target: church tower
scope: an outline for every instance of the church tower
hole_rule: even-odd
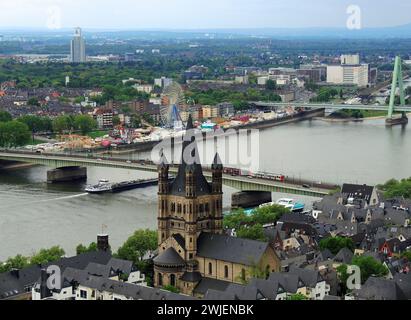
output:
[[[160,287],[171,285],[177,287],[183,292],[190,292],[198,280],[199,274],[196,259],[198,238],[202,232],[219,234],[223,232],[222,220],[222,178],[223,168],[219,155],[215,156],[212,166],[212,180],[210,184],[206,179],[200,162],[191,114],[187,123],[186,133],[183,140],[181,160],[176,177],[173,181],[169,182],[169,166],[163,154],[158,169],[159,180],[158,199],[158,226],[159,254],[154,260],[155,286]]]

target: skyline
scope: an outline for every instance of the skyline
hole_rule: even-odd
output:
[[[60,0],[8,0],[0,2],[0,29],[45,29],[54,30],[67,29],[80,26],[84,29],[128,30],[190,30],[213,29],[307,28],[345,28],[349,15],[346,11],[350,5],[354,5],[361,9],[361,24],[363,28],[372,28],[400,26],[411,22],[408,14],[411,4],[398,0],[394,0],[388,7],[383,0],[370,1],[366,0],[335,0],[333,6],[329,6],[329,1],[323,0],[317,0],[315,4],[300,0],[257,0],[250,3],[244,0],[227,0],[223,1],[211,0],[206,4],[196,0],[177,0],[171,1],[157,0],[148,2],[127,0],[99,0],[97,6],[97,0],[92,0],[86,3],[76,0],[72,1]]]

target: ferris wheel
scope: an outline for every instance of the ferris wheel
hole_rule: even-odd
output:
[[[164,126],[170,128],[177,128],[182,127],[182,120],[180,114],[179,108],[185,102],[184,97],[184,92],[181,86],[176,82],[174,81],[166,87],[163,92],[163,97],[166,97],[165,101],[167,102],[162,105],[160,109],[161,117],[161,121]]]

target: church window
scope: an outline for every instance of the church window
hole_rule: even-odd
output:
[[[176,278],[174,274],[171,274],[170,277],[170,285],[174,287],[176,286]]]

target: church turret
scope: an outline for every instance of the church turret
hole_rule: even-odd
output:
[[[223,166],[220,158],[218,154],[219,153],[216,153],[212,166],[212,190],[213,194],[218,194],[222,193],[222,182]]]
[[[165,156],[162,153],[160,160],[160,162],[158,168],[158,178],[159,180],[158,187],[159,185],[158,194],[164,195],[168,193],[169,179],[169,165]]]
[[[158,214],[158,240],[161,244],[169,235],[167,228],[167,212],[168,204],[167,195],[169,191],[169,165],[166,158],[163,153],[162,153],[158,167]]]

